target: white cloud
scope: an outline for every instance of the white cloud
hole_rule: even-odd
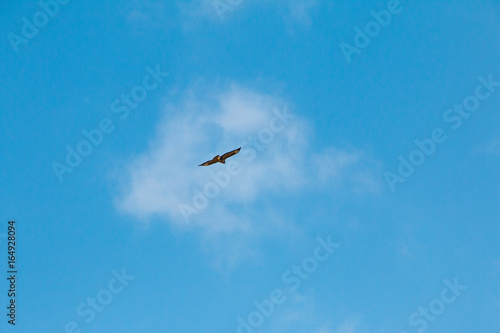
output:
[[[232,5],[228,0],[192,0],[190,1],[178,1],[178,5],[186,20],[198,19],[205,20],[207,19],[215,21],[220,21],[221,15],[224,20],[236,14],[237,11],[244,10],[248,10],[249,6],[260,6],[262,10],[277,10],[281,13],[283,20],[289,24],[294,23],[305,25],[309,25],[311,22],[312,11],[319,6],[318,0],[276,0],[272,1],[266,0],[241,0],[240,2],[234,1]],[[219,5],[219,9],[216,9],[215,3]]]
[[[343,321],[333,324],[329,319],[324,310],[324,304],[317,304],[314,292],[309,290],[302,293],[298,292],[291,293],[286,296],[290,298],[285,304],[279,305],[274,313],[262,327],[259,327],[260,331],[279,333],[283,332],[312,333],[364,333],[368,332],[359,315],[352,314],[347,316]],[[329,311],[335,311],[333,308]]]
[[[160,29],[168,30],[174,27],[176,23],[172,14],[176,14],[172,10],[172,6],[165,2],[156,0],[134,0],[126,4],[121,11],[126,21],[131,27],[132,31],[135,36],[140,37],[149,34],[151,30]]]
[[[315,156],[314,159],[318,172],[318,177],[321,182],[326,183],[333,183],[339,187],[343,184],[349,186],[352,191],[358,193],[368,191],[375,193],[381,191],[381,183],[379,178],[382,167],[381,163],[372,157],[366,152],[354,149],[348,150],[342,150],[330,148],[325,151]]]
[[[185,21],[188,20],[209,19],[215,21],[219,21],[219,18],[216,12],[213,4],[214,0],[197,0],[185,1],[177,0],[177,6],[179,7],[180,11],[183,16]]]
[[[323,152],[311,152],[312,147],[309,141],[312,129],[308,121],[294,112],[294,119],[287,119],[286,100],[233,85],[222,89],[203,89],[197,86],[185,93],[177,103],[166,106],[165,115],[158,126],[147,151],[128,162],[119,185],[119,195],[115,198],[117,207],[121,212],[135,216],[138,220],[146,222],[153,217],[159,217],[174,226],[183,227],[198,226],[212,235],[237,231],[250,234],[272,229],[273,220],[283,228],[279,210],[271,210],[262,204],[263,200],[278,200],[285,195],[297,194],[306,187],[314,190],[329,191],[334,188],[359,192],[368,191],[373,192],[380,184],[377,176],[380,172],[378,164],[363,151],[330,148]],[[214,156],[239,147],[243,147],[239,154],[229,159],[225,165],[218,163],[209,167],[197,166]],[[228,168],[236,165],[238,172],[230,176]],[[214,178],[220,177],[219,184]]]
[[[289,1],[289,8],[290,12],[289,17],[290,15],[291,20],[306,25],[311,25],[311,18],[313,10],[318,7],[318,0],[309,0],[307,1]]]
[[[359,329],[359,323],[357,318],[353,317],[349,317],[334,331],[337,333],[352,333],[359,332],[358,327]]]
[[[172,2],[168,2],[157,0],[147,0],[143,1],[133,0],[120,11],[131,28],[134,35],[140,37],[150,34],[152,30],[166,30],[174,29],[180,26],[184,31],[189,32],[204,28],[207,21],[213,24],[221,24],[221,21],[228,21],[232,18],[236,19],[242,15],[244,11],[252,10],[252,15],[262,11],[276,11],[282,18],[284,24],[289,32],[293,32],[295,27],[311,25],[314,12],[319,6],[319,0],[276,0],[272,1],[264,0],[243,0],[239,3],[235,1],[231,4],[226,0],[179,0]]]
[[[330,328],[330,325],[326,325],[319,329],[316,333],[356,333],[367,332],[367,330],[362,326],[360,316],[356,315],[351,315],[344,320],[338,327],[334,329]]]

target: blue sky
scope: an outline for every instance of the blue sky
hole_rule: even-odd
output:
[[[0,4],[1,37],[0,170],[2,276],[6,276],[7,220],[17,220],[17,263],[16,328],[6,322],[7,280],[2,278],[1,332],[302,332],[321,333],[500,332],[500,286],[500,134],[500,1],[487,1],[326,1],[314,0],[236,1],[150,1],[104,3],[12,1]],[[198,164],[241,145],[242,151],[224,164],[201,168]]]

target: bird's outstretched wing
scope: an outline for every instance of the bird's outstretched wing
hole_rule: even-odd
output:
[[[217,162],[215,159],[211,159],[213,160],[210,160],[199,165],[200,166],[208,166],[213,164]]]
[[[241,147],[239,148],[234,150],[226,153],[221,156],[221,159],[224,160],[238,153],[241,149]]]

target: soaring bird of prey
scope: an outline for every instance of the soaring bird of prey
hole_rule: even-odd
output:
[[[224,164],[226,159],[238,153],[241,149],[241,147],[239,148],[226,153],[221,156],[217,155],[211,160],[199,165],[200,166],[208,166],[213,164],[219,162]]]

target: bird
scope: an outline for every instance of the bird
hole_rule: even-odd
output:
[[[218,162],[225,164],[225,160],[230,157],[238,153],[241,149],[241,146],[240,148],[233,150],[222,155],[223,156],[216,155],[213,159],[203,163],[198,166],[208,166],[214,164]]]

